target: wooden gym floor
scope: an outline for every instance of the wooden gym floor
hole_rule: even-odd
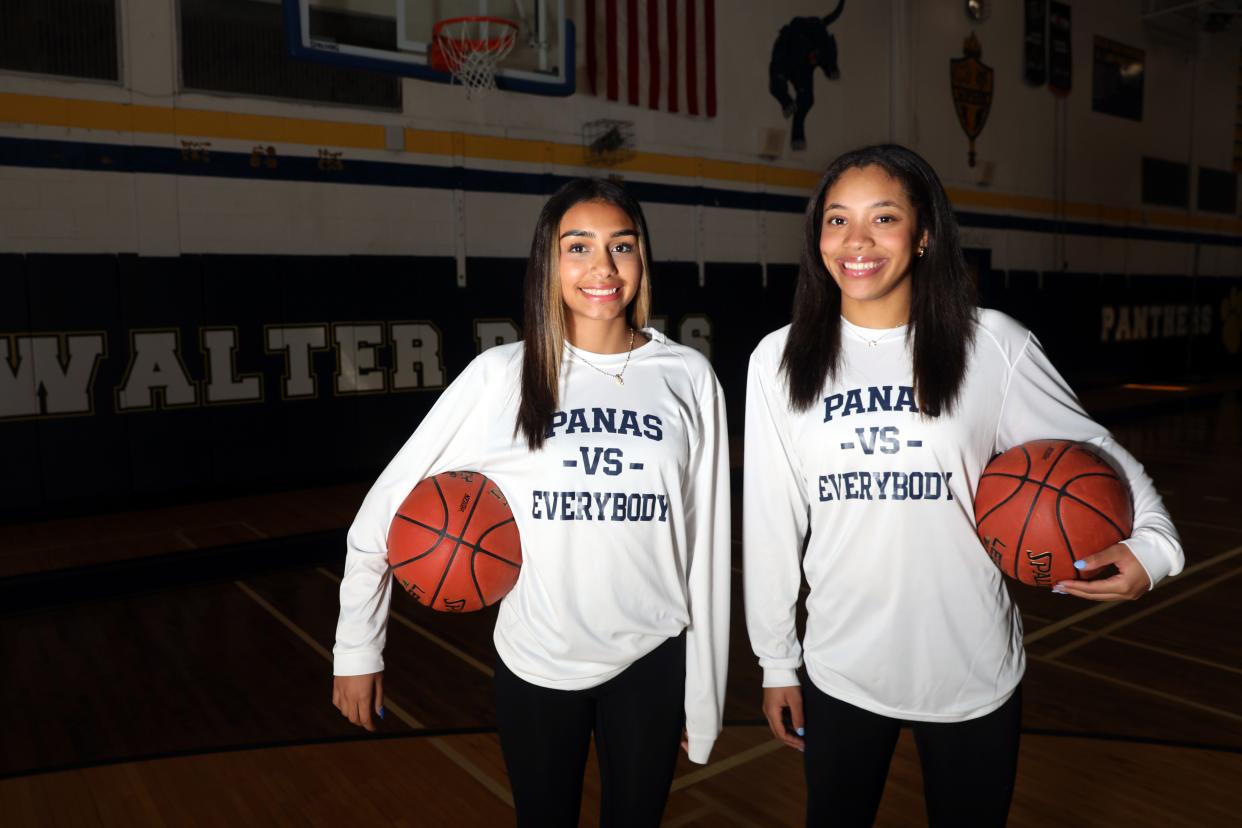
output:
[[[447,617],[423,610],[402,595],[395,600],[388,645],[387,716],[375,737],[349,727],[330,705],[330,663],[343,532],[366,487],[358,485],[0,529],[0,644],[5,676],[0,689],[0,817],[5,825],[507,825],[513,821],[506,777],[492,726],[490,613]],[[1136,604],[1098,605],[1020,587],[1013,590],[1025,617],[1029,664],[1019,780],[1010,822],[1014,826],[1234,826],[1242,806],[1242,528],[1242,414],[1236,389],[1201,398],[1169,397],[1161,407],[1135,409],[1161,393],[1117,389],[1084,398],[1154,476],[1182,534],[1189,562],[1185,572]],[[746,641],[737,580],[726,728],[709,766],[679,765],[665,826],[797,826],[801,820],[803,789],[799,754],[776,745],[759,719],[759,673]],[[917,758],[907,730],[899,743],[878,824],[903,827],[924,823]],[[588,770],[582,825],[597,825],[598,784]]]

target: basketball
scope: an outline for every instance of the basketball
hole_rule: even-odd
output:
[[[1008,576],[1029,585],[1051,588],[1057,581],[1094,578],[1101,570],[1076,570],[1073,563],[1130,536],[1132,528],[1132,503],[1127,487],[1110,464],[1086,444],[1063,440],[1040,440],[1017,446],[993,458],[981,477],[974,502],[977,532],[993,562]]]
[[[522,559],[520,539],[515,519],[502,492],[487,476],[471,471],[449,471],[420,481],[405,499],[391,522],[387,537],[389,567],[398,583],[420,603],[438,611],[455,613],[477,611],[502,599],[516,583]]]

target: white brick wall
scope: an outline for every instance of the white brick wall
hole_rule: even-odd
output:
[[[43,252],[68,250],[173,255],[183,252],[454,254],[458,229],[452,195],[449,191],[0,167],[0,250]],[[764,129],[789,127],[767,90],[767,62],[776,33],[792,16],[824,13],[821,0],[774,0],[761,4],[718,3],[718,118],[670,115],[578,95],[565,99],[505,94],[467,101],[461,89],[406,79],[404,114],[178,92],[174,4],[163,0],[123,0],[122,85],[74,82],[0,72],[0,93],[436,129],[579,145],[582,122],[607,115],[634,121],[640,150],[684,155],[759,164],[757,139]],[[852,3],[832,28],[840,50],[841,80],[815,79],[817,103],[807,122],[810,149],[801,154],[784,149],[779,165],[814,170],[845,149],[901,133],[935,165],[948,186],[977,190],[984,163],[993,163],[989,192],[1052,199],[1059,179],[1053,159],[1055,95],[1021,82],[1021,3],[994,3],[992,19],[974,28],[997,78],[993,109],[978,143],[979,168],[966,166],[967,144],[952,108],[948,65],[971,30],[958,0]],[[1197,54],[1150,35],[1131,1],[1098,0],[1074,3],[1074,92],[1066,102],[1064,177],[1070,202],[1140,209],[1139,158],[1145,154],[1228,170],[1232,160],[1237,65],[1242,31],[1198,36]],[[657,256],[673,260],[794,262],[798,259],[801,216],[704,208],[701,232],[694,207],[647,204]],[[1090,112],[1092,40],[1097,33],[1147,50],[1147,85],[1142,123]],[[481,256],[525,256],[541,198],[519,195],[464,194],[466,253]],[[1063,246],[1073,270],[1187,272],[1189,245],[1069,237]],[[1059,268],[1055,242],[1023,232],[974,231],[973,242],[991,244],[998,267]],[[0,135],[177,147],[181,136],[132,134],[6,123],[0,110]],[[469,166],[496,170],[573,173],[541,162],[501,161],[346,149],[346,158]],[[1237,249],[1213,247],[1201,254],[1200,272],[1239,273]],[[214,152],[247,151],[255,140],[211,138]],[[640,173],[631,177],[694,186],[696,178]],[[278,148],[282,155],[315,153],[316,146],[292,144]],[[738,182],[704,180],[704,186],[747,189]],[[909,43],[894,34],[894,22],[903,22]],[[890,93],[908,89],[910,98],[896,101]]]

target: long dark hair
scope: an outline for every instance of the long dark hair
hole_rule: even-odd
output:
[[[620,184],[607,179],[579,178],[564,184],[545,204],[537,220],[524,282],[524,350],[519,407],[514,433],[521,433],[532,451],[542,447],[559,399],[560,373],[565,332],[564,308],[559,279],[559,231],[561,220],[567,211],[581,202],[603,202],[621,209],[634,222],[642,271],[637,294],[626,310],[628,323],[635,328],[644,327],[648,322],[651,300],[650,275],[650,252],[647,227],[640,205]]]
[[[976,299],[975,286],[962,258],[957,222],[940,180],[927,162],[913,151],[896,144],[868,146],[840,155],[826,170],[806,210],[803,249],[793,305],[792,323],[780,365],[788,382],[790,402],[794,410],[804,410],[815,403],[827,379],[837,376],[841,353],[841,292],[825,265],[819,248],[826,194],[846,170],[877,166],[901,183],[917,214],[915,239],[926,233],[925,255],[912,261],[912,301],[907,339],[912,344],[914,388],[922,414],[933,417],[952,410],[961,390],[969,348],[973,340]]]

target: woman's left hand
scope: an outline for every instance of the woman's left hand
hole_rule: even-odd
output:
[[[681,749],[685,752],[688,757],[689,751],[688,729],[683,728],[682,738],[680,743]]]
[[[1147,573],[1128,546],[1123,543],[1117,543],[1097,553],[1080,560],[1081,569],[1099,569],[1111,564],[1117,568],[1117,573],[1107,578],[1088,581],[1084,580],[1062,580],[1055,585],[1054,591],[1094,601],[1116,601],[1137,599],[1149,591],[1150,581]]]

